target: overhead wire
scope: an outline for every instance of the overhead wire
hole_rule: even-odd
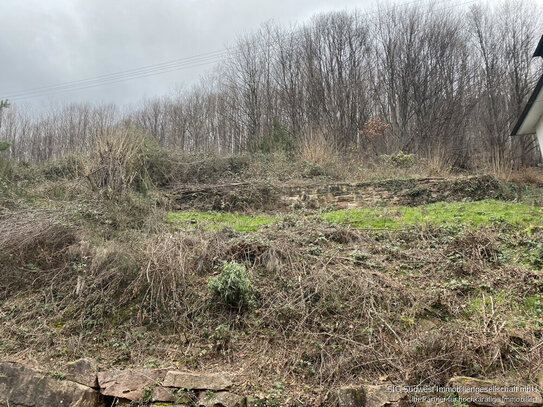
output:
[[[197,55],[164,62],[162,63],[144,66],[136,68],[100,75],[93,77],[76,80],[55,84],[26,89],[21,91],[4,92],[4,96],[12,96],[24,93],[28,93],[41,90],[74,84],[83,83],[88,81],[92,81],[104,78],[113,77],[120,75],[134,73],[151,69],[166,68],[182,63],[192,62],[202,58],[220,56],[226,53],[229,49],[223,49],[221,50],[213,51]]]
[[[24,92],[15,96],[6,96],[9,100],[14,101],[26,99],[33,97],[45,96],[70,91],[86,89],[104,85],[113,84],[135,79],[153,76],[160,74],[178,71],[184,69],[194,68],[217,63],[225,59],[222,57],[214,57],[210,58],[202,59],[164,68],[136,72],[126,75],[95,80],[90,80],[72,85],[61,85],[41,90]]]

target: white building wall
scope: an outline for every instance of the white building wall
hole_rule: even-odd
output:
[[[539,120],[536,126],[536,132],[542,156],[543,156],[543,114],[539,119]]]

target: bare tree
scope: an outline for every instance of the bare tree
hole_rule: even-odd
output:
[[[532,164],[540,157],[533,137],[510,139],[509,131],[522,109],[540,71],[530,58],[538,36],[539,9],[529,3],[509,0],[493,5],[440,9],[437,4],[379,7],[372,17],[356,12],[336,12],[319,14],[304,24],[286,29],[268,23],[256,32],[239,39],[225,62],[197,85],[169,97],[146,100],[135,110],[122,115],[115,106],[72,105],[35,115],[14,108],[0,114],[0,138],[11,141],[11,158],[38,161],[62,156],[69,152],[88,152],[94,137],[106,134],[115,126],[136,126],[151,136],[161,145],[186,151],[214,151],[233,154],[242,152],[279,132],[296,141],[317,130],[327,143],[340,151],[354,147],[368,155],[402,151],[457,167],[492,167],[497,170]],[[363,137],[360,132],[367,123],[387,123],[381,137]]]

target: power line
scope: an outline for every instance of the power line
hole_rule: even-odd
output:
[[[9,92],[1,97],[8,98],[12,101],[18,101],[32,98],[52,95],[65,92],[82,90],[99,86],[109,85],[136,79],[198,67],[217,63],[223,60],[232,53],[236,53],[241,52],[233,47],[220,50],[212,51],[188,57],[116,72],[83,79],[32,88],[24,90]],[[479,0],[471,0],[466,2],[448,7],[432,10],[432,12],[458,7],[477,2]],[[418,3],[425,0],[415,0],[398,5],[391,6],[388,10],[392,10],[399,7],[403,7]],[[383,10],[377,10],[365,13],[366,16],[380,12]],[[448,2],[452,0],[441,0],[432,4],[434,5]]]
[[[106,80],[114,79],[128,75],[136,75],[142,73],[154,72],[179,67],[183,67],[186,65],[201,62],[205,62],[211,59],[220,59],[227,55],[227,49],[219,52],[217,51],[190,57],[148,66],[121,71],[113,73],[100,75],[95,77],[77,80],[34,88],[24,90],[5,93],[3,97],[11,98],[29,94],[38,93],[52,89],[65,88],[65,87],[82,85],[103,80],[108,81]]]
[[[172,67],[163,68],[145,71],[137,72],[126,75],[115,77],[111,77],[98,80],[91,80],[75,84],[76,85],[66,85],[29,92],[24,92],[20,95],[8,97],[10,101],[19,101],[34,97],[46,96],[65,92],[85,89],[128,81],[130,80],[183,70],[217,63],[223,60],[223,57],[213,57],[183,64]]]

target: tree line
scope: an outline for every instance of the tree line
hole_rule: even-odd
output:
[[[185,151],[211,151],[233,154],[249,151],[293,148],[296,144],[320,137],[337,151],[353,151],[366,158],[402,151],[452,167],[464,168],[487,167],[498,169],[531,165],[540,159],[535,137],[510,138],[509,134],[542,70],[539,62],[530,59],[542,31],[538,31],[541,13],[534,4],[522,1],[506,1],[499,4],[475,5],[468,8],[456,7],[444,2],[415,6],[380,7],[370,15],[359,11],[322,13],[300,25],[286,28],[268,22],[256,32],[240,38],[222,63],[196,86],[168,97],[145,100],[133,111],[123,112],[115,106],[70,105],[35,116],[15,106],[0,112],[0,138],[11,143],[10,155],[13,159],[37,162],[76,152],[90,151],[94,137],[122,125],[149,132],[162,146]]]

